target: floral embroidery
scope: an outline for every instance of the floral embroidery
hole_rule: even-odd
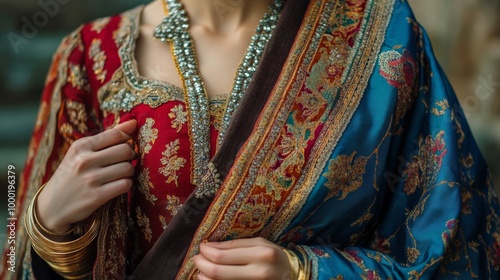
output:
[[[137,222],[138,226],[142,228],[142,233],[144,234],[144,238],[149,242],[151,242],[152,236],[152,231],[150,227],[150,222],[148,217],[142,213],[141,209],[138,207],[136,210],[137,218]]]
[[[362,258],[358,256],[359,252],[355,250],[351,249],[346,249],[340,252],[344,255],[348,260],[357,264],[358,265],[363,265],[364,262]]]
[[[408,262],[413,264],[414,263],[415,263],[417,259],[420,254],[420,251],[416,248],[412,247],[414,248],[407,248],[406,253]]]
[[[154,188],[153,184],[150,181],[149,168],[144,168],[138,176],[138,180],[139,184],[138,188],[140,192],[144,195],[145,199],[150,202],[154,205],[155,201],[157,201],[157,197],[155,195],[151,194],[150,190]]]
[[[144,125],[139,129],[138,140],[139,138],[139,146],[141,153],[141,158],[143,159],[145,154],[149,153],[158,136],[158,129],[154,128],[153,127],[155,123],[154,119],[150,118],[147,118]]]
[[[66,108],[67,114],[69,118],[70,123],[76,128],[78,132],[83,133],[87,131],[87,119],[88,119],[85,108],[85,105],[76,101],[71,100],[67,100],[66,103]]]
[[[225,110],[226,98],[224,97],[217,97],[219,98],[214,98],[210,100],[209,105],[209,115],[213,118],[212,123],[212,124],[215,128],[217,131],[221,131],[223,126],[223,122]]]
[[[359,157],[355,159],[354,158],[356,154],[355,152],[349,156],[341,155],[336,158],[331,160],[327,171],[324,175],[328,181],[324,184],[329,190],[327,199],[341,195],[340,196],[339,200],[345,199],[349,193],[353,192],[360,188],[363,182],[363,177],[368,159],[365,157]]]
[[[246,208],[247,211],[240,212],[238,217],[236,221],[237,225],[241,228],[241,233],[246,232],[250,229],[260,228],[262,216],[263,217],[273,216],[272,210],[274,210],[274,204],[271,200],[268,195],[260,193],[262,194],[254,195],[248,199],[249,207]]]
[[[446,223],[446,228],[447,228],[445,232],[443,232],[442,237],[443,242],[446,248],[447,247],[448,247],[450,243],[454,238],[456,233],[458,221],[454,219],[450,220]]]
[[[159,173],[167,177],[167,183],[175,182],[176,186],[178,186],[178,175],[175,173],[186,163],[186,159],[185,159],[177,155],[179,148],[180,143],[178,138],[176,140],[166,145],[166,149],[162,153],[163,157],[161,159],[161,163],[164,167],[159,168]]]
[[[377,271],[371,270],[367,270],[363,276],[362,274],[362,279],[365,280],[381,280],[381,278],[378,273]]]
[[[462,206],[461,211],[462,215],[472,214],[472,202],[473,196],[471,192],[467,190],[463,190],[461,193]]]
[[[434,181],[435,177],[440,170],[443,158],[446,154],[447,150],[445,149],[444,132],[440,131],[433,140],[429,135],[424,140],[421,136],[419,139],[419,144],[418,154],[413,156],[412,162],[408,163],[403,173],[404,183],[404,192],[408,195],[412,194],[420,187],[427,186]]]
[[[124,111],[126,112],[131,110],[136,106],[140,104],[145,104],[153,108],[157,108],[163,104],[170,101],[182,101],[183,99],[182,92],[175,87],[169,87],[161,85],[153,84],[144,79],[142,84],[135,84],[132,86],[126,77],[124,71],[116,71],[113,75],[110,82],[102,87],[97,94],[101,109],[104,111],[111,112],[117,114]]]
[[[93,39],[89,51],[89,57],[94,61],[93,68],[92,68],[96,77],[100,82],[104,82],[106,78],[107,72],[107,70],[104,70],[105,64],[107,57],[105,53],[101,48],[101,43],[102,43],[100,39]]]
[[[176,129],[178,133],[182,128],[182,127],[187,121],[187,113],[182,105],[175,105],[171,110],[171,111],[168,115],[172,120],[171,124],[172,128]]]
[[[159,219],[162,225],[163,230],[165,230],[166,229],[168,225],[164,216],[160,215],[159,214]]]
[[[70,72],[68,77],[67,80],[71,85],[73,88],[80,89],[78,90],[83,89],[88,90],[88,84],[87,79],[85,73],[86,71],[85,66],[81,66],[77,64],[70,63],[69,66],[69,70]]]
[[[325,251],[321,249],[316,247],[312,247],[311,249],[314,254],[319,257],[324,258],[331,258],[331,255]]]
[[[431,112],[436,116],[440,116],[444,115],[446,111],[450,108],[448,101],[448,100],[445,99],[441,101],[436,101],[435,104],[437,107],[432,108]]]
[[[173,218],[177,213],[178,211],[182,206],[182,203],[181,205],[179,197],[173,195],[167,195],[167,204],[166,208],[170,213]]]
[[[99,33],[105,28],[110,21],[110,18],[108,17],[104,18],[98,20],[95,20],[91,25],[91,30],[96,32]]]
[[[380,74],[385,78],[389,84],[398,89],[395,119],[395,124],[398,124],[409,109],[413,103],[416,92],[415,88],[417,80],[416,81],[417,73],[417,65],[411,54],[408,50],[404,49],[401,53],[396,50],[392,50],[381,53],[379,57],[380,69]]]
[[[495,232],[494,234],[493,232],[494,241],[495,239],[494,244],[492,248],[487,248],[488,252],[487,252],[489,256],[488,258],[491,264],[496,271],[500,270],[500,234],[499,232]]]

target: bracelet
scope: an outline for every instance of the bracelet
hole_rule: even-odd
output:
[[[294,280],[298,280],[299,278],[299,273],[301,269],[301,265],[299,260],[297,256],[294,252],[284,248],[282,248],[288,258],[290,266],[290,279]]]
[[[302,258],[302,263],[301,261],[302,268],[299,272],[299,278],[297,279],[304,280],[308,280],[312,278],[311,275],[311,268],[312,266],[311,261],[308,256],[306,251],[300,246],[295,246],[295,248],[299,253]]]
[[[99,232],[100,222],[100,212],[97,211],[90,227],[82,236],[74,240],[67,242],[57,242],[49,239],[40,231],[46,231],[46,233],[52,234],[41,226],[37,221],[35,210],[35,204],[39,194],[45,186],[44,184],[37,192],[28,206],[25,218],[25,225],[26,231],[30,239],[33,250],[43,259],[44,259],[53,270],[66,279],[82,279],[91,275],[92,268],[96,251],[96,243],[92,244]]]
[[[307,257],[307,253],[299,246],[295,246],[295,249],[301,254],[302,260],[299,257],[294,251],[284,248],[282,248],[288,258],[290,265],[291,270],[290,273],[290,279],[295,280],[307,280],[311,279],[311,264]]]

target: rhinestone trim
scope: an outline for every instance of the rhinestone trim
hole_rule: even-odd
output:
[[[193,140],[193,145],[192,149],[194,166],[192,182],[196,185],[200,185],[203,177],[207,172],[210,158],[210,138],[209,131],[210,123],[208,98],[196,59],[193,40],[189,33],[189,20],[183,5],[176,0],[164,0],[170,13],[154,31],[154,38],[171,44],[176,62],[183,80],[191,117],[191,132]],[[270,6],[260,22],[244,57],[238,68],[232,90],[227,101],[217,146],[223,141],[225,131],[233,114],[236,110],[242,97],[247,89],[260,61],[263,52],[267,43],[270,39],[274,30],[283,5],[281,0],[275,0]]]

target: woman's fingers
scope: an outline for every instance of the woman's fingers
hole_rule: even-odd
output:
[[[125,134],[132,135],[135,130],[137,126],[137,121],[135,120],[131,120],[124,122],[115,126],[113,129],[119,130],[125,133]]]
[[[134,166],[129,162],[122,162],[100,168],[96,170],[88,180],[88,186],[101,186],[116,180],[127,178],[132,178],[133,174],[134,174],[135,170]]]
[[[93,136],[84,138],[79,140],[83,146],[90,150],[95,151],[99,151],[114,145],[125,143],[131,139],[131,135],[136,128],[137,124],[137,120],[131,120],[118,125],[112,129],[103,132]]]
[[[118,195],[128,192],[132,185],[132,177],[134,173],[134,166],[129,162],[137,157],[132,140],[132,135],[136,128],[138,121],[132,120],[118,125],[114,128],[93,136],[82,138],[73,143],[54,174],[38,197],[37,206],[39,220],[50,230],[62,233],[71,224],[87,218],[99,207]]]
[[[205,244],[205,245],[221,249],[227,249],[245,247],[251,247],[259,245],[265,245],[276,246],[276,245],[262,237],[258,237],[254,238],[250,238],[238,239],[220,242],[210,242]]]
[[[131,147],[128,143],[125,143],[112,146],[94,153],[92,156],[94,158],[91,160],[95,161],[95,164],[101,167],[109,166],[117,163],[124,162],[128,162],[137,158],[137,154]]]
[[[195,266],[200,270],[201,278],[216,279],[216,280],[225,279],[281,279],[290,273],[289,263],[288,258],[281,248],[275,244],[263,238],[250,238],[222,242],[201,244],[200,247],[200,254],[194,257]]]
[[[243,265],[248,264],[254,262],[259,262],[274,263],[278,261],[279,256],[276,248],[268,246],[257,245],[257,246],[226,249],[220,249],[202,244],[200,246],[200,253],[203,257],[211,262],[216,264],[227,265]]]
[[[199,270],[202,276],[201,279],[215,279],[219,280],[234,279],[234,280],[239,279],[256,279],[250,277],[246,271],[248,270],[247,266],[240,266],[220,265],[216,265],[212,263],[200,255],[194,256],[194,261],[195,265]]]
[[[132,186],[132,178],[124,178],[118,180],[107,183],[100,187],[96,189],[96,196],[98,200],[100,206],[107,202],[111,199],[120,195],[128,192]]]

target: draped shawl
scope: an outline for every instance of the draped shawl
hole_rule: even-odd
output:
[[[221,145],[211,159],[222,181],[214,197],[189,196],[153,246],[138,265],[127,270],[127,244],[131,242],[127,226],[129,196],[121,196],[103,206],[103,226],[97,242],[98,250],[94,271],[94,279],[121,279],[128,275],[132,279],[189,279],[196,276],[192,257],[198,253],[200,243],[260,236],[292,250],[301,247],[312,266],[312,279],[397,279],[462,278],[497,279],[500,266],[500,207],[486,165],[475,143],[455,95],[433,54],[427,35],[415,19],[406,1],[384,0],[288,0],[254,77],[229,126]],[[18,195],[24,207],[38,187],[48,180],[67,149],[72,140],[101,131],[134,116],[124,113],[124,105],[156,107],[163,96],[154,94],[154,85],[131,103],[103,103],[119,95],[121,87],[130,88],[130,82],[115,85],[117,90],[103,93],[102,88],[110,89],[111,77],[130,66],[117,53],[134,51],[123,47],[133,36],[142,7],[120,15],[84,25],[63,40],[49,73],[40,111]],[[70,68],[79,61],[86,66],[88,90],[84,110],[88,116],[85,132],[68,133],[61,120],[70,119],[61,99],[80,99],[78,91],[72,90],[80,81],[72,79]],[[46,267],[36,254],[30,254],[30,246],[22,227],[18,230],[16,244],[18,258],[24,259],[24,269],[18,268],[18,275],[31,279],[33,270],[42,280]],[[91,43],[96,37],[103,40],[102,48],[108,57],[101,70],[87,53]],[[7,272],[5,260],[1,271],[6,279],[15,278],[14,274]],[[115,117],[104,118],[103,108],[114,111]],[[206,174],[204,184],[213,185],[213,174]]]

